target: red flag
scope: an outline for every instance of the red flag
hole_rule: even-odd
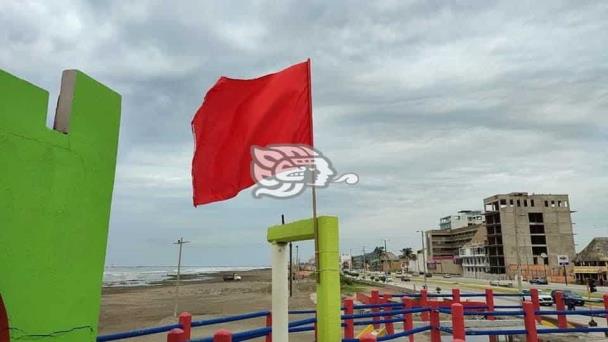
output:
[[[254,184],[250,171],[251,157],[250,152],[252,145],[265,146],[272,144],[302,144],[313,145],[310,64],[309,60],[285,69],[276,73],[249,80],[233,79],[221,77],[205,96],[203,103],[196,113],[192,121],[192,127],[195,138],[195,150],[192,166],[194,206],[228,199]]]

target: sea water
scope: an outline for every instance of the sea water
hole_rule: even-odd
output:
[[[166,280],[175,279],[177,271],[177,267],[173,266],[106,266],[104,270],[103,283],[103,287],[130,286],[149,286],[161,283]],[[265,267],[247,266],[181,266],[180,273],[185,281],[200,280],[209,279],[211,274],[222,272],[234,272],[245,271],[264,268]]]

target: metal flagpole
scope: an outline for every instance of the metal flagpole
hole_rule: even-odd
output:
[[[313,171],[311,174],[312,200],[313,222],[315,249],[316,278],[316,282],[320,284],[320,277],[319,268],[320,264],[319,259],[319,246],[318,237],[319,235],[317,217],[317,200],[316,196],[315,175],[316,168],[313,162]],[[314,136],[313,131],[314,129],[312,113],[312,90],[311,67],[311,62],[309,57],[308,62],[308,86],[309,104],[309,108],[311,123],[311,140],[312,146],[310,146],[314,148]]]

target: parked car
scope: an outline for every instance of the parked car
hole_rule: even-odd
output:
[[[443,278],[451,278],[451,275],[449,274],[443,274]]]
[[[492,280],[488,283],[492,286],[509,287],[513,287],[513,283],[511,281],[503,280]]]
[[[242,279],[242,277],[241,276],[236,274],[237,273],[233,273],[231,274],[224,274],[223,276],[223,280],[226,281],[241,281]]]
[[[547,294],[539,293],[539,304],[542,306],[552,306],[553,304],[553,300],[552,296]],[[530,290],[526,289],[522,290],[522,300],[525,301],[532,301],[531,296]]]
[[[555,294],[559,291],[563,293],[563,297],[566,304],[567,305],[570,301],[574,303],[577,306],[584,306],[585,302],[583,298],[579,295],[575,293],[570,290],[554,290],[552,291],[551,292],[551,296],[555,304]]]
[[[547,285],[548,283],[547,279],[545,278],[537,277],[529,280],[529,283],[532,284],[543,285]]]
[[[401,281],[411,281],[411,275],[407,274],[404,274],[399,277]]]

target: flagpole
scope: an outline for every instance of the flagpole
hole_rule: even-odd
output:
[[[316,278],[316,282],[320,284],[320,275],[319,248],[319,241],[318,243],[319,230],[317,218],[317,202],[315,180],[315,174],[313,171],[311,180],[312,182],[312,203],[313,225],[314,232],[315,250]],[[308,86],[309,104],[309,108],[311,124],[311,144],[314,149],[314,133],[313,135],[314,127],[313,123],[312,98],[312,90],[311,67],[311,62],[310,58],[307,59],[308,65]],[[313,166],[314,170],[316,170],[315,166],[313,161]]]

